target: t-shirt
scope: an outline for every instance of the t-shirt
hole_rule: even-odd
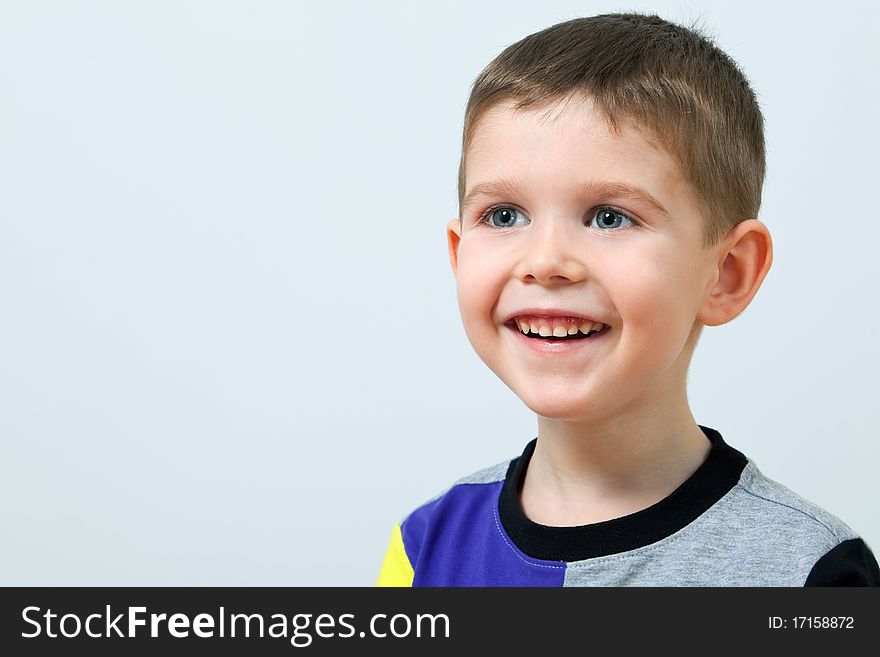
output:
[[[538,438],[528,442],[521,455],[473,473],[409,513],[394,526],[376,586],[880,586],[878,563],[867,543],[842,520],[762,474],[754,462],[725,442],[717,430],[699,425],[712,444],[707,458],[691,476],[667,497],[640,511],[614,519],[578,526],[555,527],[537,524],[524,515],[518,495]]]

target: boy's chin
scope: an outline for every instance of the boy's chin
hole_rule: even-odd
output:
[[[587,400],[567,395],[551,394],[546,392],[527,396],[522,394],[517,394],[522,402],[535,414],[544,418],[561,421],[594,423],[600,421],[608,415],[606,407],[605,412],[600,412],[596,407],[595,400]]]

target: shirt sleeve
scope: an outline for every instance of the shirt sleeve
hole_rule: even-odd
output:
[[[375,583],[375,587],[411,587],[414,577],[414,570],[405,551],[400,524],[398,523],[393,527],[388,545],[378,578]]]
[[[880,586],[880,569],[877,561],[869,547],[862,538],[853,538],[843,541],[831,549],[816,562],[804,583],[804,587],[827,586],[843,587],[858,586]]]

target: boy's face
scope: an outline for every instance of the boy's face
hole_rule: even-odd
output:
[[[481,117],[466,157],[466,186],[462,217],[449,221],[447,235],[463,325],[479,357],[534,411],[541,416],[572,420],[621,419],[621,410],[650,417],[682,408],[688,361],[696,340],[701,304],[717,277],[717,250],[702,248],[702,218],[673,159],[650,144],[637,130],[627,127],[620,137],[612,133],[587,99],[575,97],[548,116],[546,107],[512,113],[510,101],[495,106]],[[559,343],[577,347],[563,353],[547,353],[531,348],[507,320],[528,308],[561,309],[608,324],[611,330],[597,338]],[[668,216],[645,199],[622,191],[622,186],[641,189],[665,209]],[[507,188],[475,193],[475,189],[507,181]]]

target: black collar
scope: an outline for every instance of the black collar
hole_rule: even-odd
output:
[[[520,550],[529,557],[546,560],[575,561],[632,550],[653,543],[674,533],[692,522],[721,498],[737,483],[748,460],[742,453],[725,443],[720,433],[714,429],[698,425],[712,444],[708,457],[698,469],[670,495],[649,507],[629,515],[581,526],[556,527],[537,524],[524,515],[519,499],[525,472],[536,445],[537,437],[527,444],[521,456],[511,460],[500,494],[498,508],[501,522],[506,532]]]

